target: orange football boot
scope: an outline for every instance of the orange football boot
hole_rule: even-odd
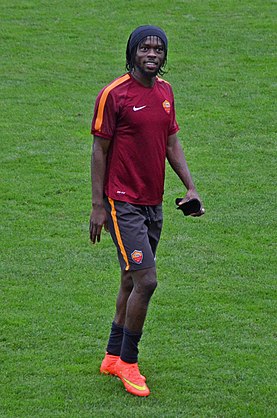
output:
[[[116,374],[115,369],[115,366],[120,357],[106,353],[106,354],[102,362],[100,369],[100,373],[105,374],[117,375]]]
[[[130,393],[137,396],[147,396],[151,393],[145,382],[145,377],[141,375],[138,367],[138,363],[134,363],[130,364],[123,361],[119,358],[115,366],[115,371],[116,375],[120,378],[123,383],[126,390]]]

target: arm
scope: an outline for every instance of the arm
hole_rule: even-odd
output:
[[[172,168],[176,173],[183,183],[187,190],[187,192],[180,204],[184,203],[186,201],[196,198],[201,201],[194,184],[187,164],[183,150],[179,141],[176,134],[174,134],[168,137],[167,150],[167,158]],[[204,214],[204,208],[201,207],[200,211],[197,214],[193,214],[193,216],[200,216]]]
[[[103,199],[104,191],[104,182],[106,169],[106,165],[107,155],[110,144],[109,140],[94,136],[93,148],[92,152],[91,163],[91,171],[92,193],[92,210],[90,218],[90,238],[93,244],[100,241],[101,231],[103,226],[107,222]]]

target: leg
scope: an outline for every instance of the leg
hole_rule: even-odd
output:
[[[121,282],[120,287],[117,298],[116,305],[116,311],[109,338],[106,355],[102,363],[100,368],[100,372],[106,374],[115,374],[115,365],[120,355],[123,337],[123,331],[125,323],[126,309],[127,302],[133,288],[133,281],[131,275],[128,271],[122,271],[121,276]]]
[[[149,303],[152,295],[157,285],[155,266],[151,268],[148,268],[131,272],[134,285],[133,289],[127,301],[126,316],[123,332],[123,338],[120,356],[123,361],[127,363],[137,363],[138,359],[138,346],[142,333],[144,323],[146,316]]]
[[[148,396],[150,391],[145,382],[145,377],[141,375],[138,366],[138,344],[140,340],[148,306],[152,295],[157,285],[156,275],[156,271],[155,267],[130,272],[131,274],[134,286],[127,302],[126,317],[125,321],[124,334],[120,356],[120,358],[115,366],[115,372],[122,381],[127,391],[138,396]]]
[[[119,356],[120,354],[123,336],[123,329],[125,325],[126,307],[128,299],[132,291],[133,287],[133,281],[131,276],[128,271],[122,271],[121,276],[121,282],[117,298],[116,305],[116,311],[111,330],[107,347],[107,353],[111,355]]]
[[[157,285],[156,272],[155,267],[140,270],[132,271],[131,276],[133,280],[133,288],[128,299],[126,313],[125,326],[129,331],[134,332],[141,333],[142,331],[147,312],[148,307],[151,297],[155,290]]]
[[[132,277],[129,271],[126,271],[122,270],[121,275],[121,283],[117,298],[116,305],[116,311],[114,319],[114,322],[119,325],[123,327],[125,325],[125,321],[126,311],[127,302],[132,291],[134,286]]]
[[[107,353],[115,356],[121,353],[123,358],[132,362],[137,362],[137,358],[138,350],[137,346],[140,339],[150,299],[157,285],[155,267],[136,271],[122,271],[121,282],[116,304],[116,313],[114,318],[107,348]],[[122,340],[125,340],[122,349]]]

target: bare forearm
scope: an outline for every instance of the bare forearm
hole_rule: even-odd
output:
[[[94,141],[92,154],[91,161],[91,172],[92,194],[92,206],[103,206],[104,184],[106,168],[107,150],[100,145],[99,141]]]
[[[98,205],[102,205],[103,203],[104,178],[105,172],[105,158],[101,158],[101,161],[93,152],[91,160],[91,171],[92,193],[92,206]]]
[[[188,190],[194,190],[195,188],[189,169],[186,161],[184,153],[180,144],[178,140],[176,139],[168,146],[167,151],[167,158],[172,168],[176,173],[183,183],[187,189]]]
[[[110,141],[95,136],[94,138],[92,154],[91,161],[91,171],[92,193],[92,209],[90,217],[90,238],[93,244],[100,241],[101,231],[104,224],[105,226],[107,222],[103,199],[104,195],[104,184],[106,168],[107,155]]]

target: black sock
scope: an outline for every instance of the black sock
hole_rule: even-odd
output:
[[[120,356],[121,360],[122,360],[128,363],[136,363],[138,360],[138,344],[141,338],[142,333],[129,331],[126,327],[124,327],[123,334],[122,348],[121,349]]]
[[[107,347],[107,350],[108,354],[116,355],[118,356],[120,355],[123,337],[123,327],[119,325],[112,321],[112,325],[109,339]]]

